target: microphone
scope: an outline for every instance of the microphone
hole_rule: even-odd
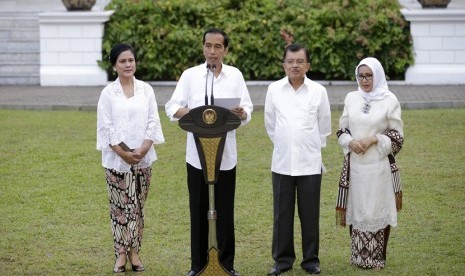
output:
[[[208,64],[206,65],[207,71],[205,85],[205,105],[208,105],[208,95],[207,90],[208,76],[210,69],[210,64]]]
[[[213,86],[214,81],[215,77],[215,74],[216,66],[214,63],[212,66],[213,77],[212,75],[211,90],[211,103],[209,104],[214,105],[214,101]]]

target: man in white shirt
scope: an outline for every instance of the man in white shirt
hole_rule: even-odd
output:
[[[274,146],[271,167],[272,173],[274,221],[273,226],[272,255],[275,263],[267,275],[278,275],[291,269],[296,258],[294,247],[294,217],[296,194],[297,198],[298,212],[301,224],[303,258],[300,266],[309,274],[320,274],[320,267],[318,255],[319,247],[319,227],[320,205],[321,176],[324,169],[321,153],[321,148],[326,146],[326,138],[331,132],[331,118],[330,107],[326,89],[321,85],[307,78],[306,74],[310,68],[309,53],[307,49],[299,45],[291,44],[284,50],[283,67],[287,76],[269,85],[265,102],[265,128]]]
[[[176,120],[188,113],[190,109],[207,104],[211,104],[211,92],[215,98],[240,98],[240,105],[230,110],[241,118],[243,124],[250,122],[253,106],[242,74],[237,68],[221,63],[228,52],[229,38],[221,29],[211,28],[204,33],[203,40],[203,51],[206,61],[205,63],[185,70],[179,80],[172,96],[165,106],[166,113],[171,120]],[[215,207],[218,213],[217,222],[217,236],[220,262],[226,270],[230,271],[232,275],[239,275],[234,269],[235,244],[234,225],[234,200],[236,181],[236,172],[237,154],[235,129],[227,133],[218,179],[215,185]],[[197,275],[203,269],[207,262],[208,240],[208,222],[207,218],[208,206],[208,186],[205,182],[193,135],[188,131],[186,149],[187,181],[189,193],[191,228],[191,268],[187,276]]]

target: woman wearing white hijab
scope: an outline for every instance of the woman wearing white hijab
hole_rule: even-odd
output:
[[[338,141],[342,148],[345,157],[339,185],[339,192],[336,210],[337,214],[337,223],[342,226],[349,225],[351,240],[351,264],[365,268],[382,269],[385,265],[387,244],[391,227],[397,226],[397,213],[402,207],[402,193],[398,168],[394,157],[401,148],[403,143],[403,123],[401,119],[401,107],[395,95],[389,91],[383,67],[377,59],[370,57],[362,60],[356,68],[355,72],[359,90],[348,93],[345,99],[343,113],[339,120]]]

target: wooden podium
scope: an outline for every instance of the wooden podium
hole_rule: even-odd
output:
[[[232,275],[232,273],[227,271],[221,264],[219,260],[219,251],[217,243],[216,228],[216,224],[217,214],[215,208],[214,186],[217,181],[221,163],[227,132],[236,129],[241,123],[241,119],[229,110],[220,106],[210,105],[204,105],[190,110],[189,112],[179,119],[179,125],[182,129],[193,133],[205,181],[209,186],[209,201],[208,220],[209,224],[208,243],[208,257],[207,264],[198,275],[216,276],[223,275]]]

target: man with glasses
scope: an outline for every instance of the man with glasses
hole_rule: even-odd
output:
[[[331,132],[331,118],[330,107],[326,89],[321,85],[307,78],[306,73],[310,70],[309,53],[307,49],[299,45],[291,44],[284,49],[283,66],[286,77],[271,84],[268,88],[265,104],[265,128],[274,146],[271,165],[273,193],[273,225],[272,256],[275,263],[267,275],[278,275],[291,269],[296,258],[294,247],[294,217],[296,198],[301,226],[303,259],[300,265],[309,274],[320,274],[320,264],[318,256],[319,248],[319,231],[321,176],[324,169],[321,153],[321,148],[326,146],[326,138]]]

